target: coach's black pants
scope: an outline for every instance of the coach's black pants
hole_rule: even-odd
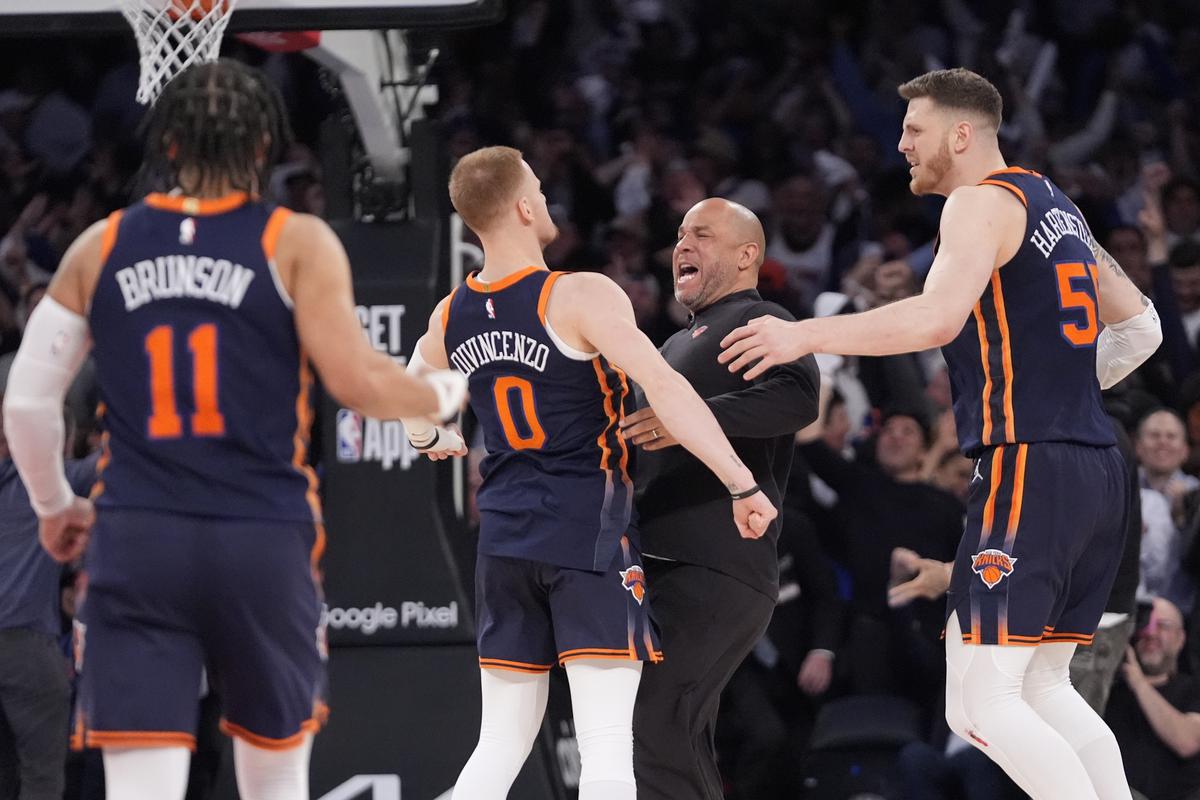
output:
[[[664,662],[645,665],[634,714],[634,762],[639,800],[722,800],[722,782],[717,768],[714,734],[721,691],[766,629],[775,605],[772,599],[741,582],[705,567],[648,558],[644,560],[652,612],[661,628]]]

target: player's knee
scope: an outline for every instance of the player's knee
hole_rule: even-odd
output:
[[[628,725],[613,724],[600,726],[587,730],[577,730],[577,740],[583,772],[587,782],[614,781],[620,783],[633,783],[633,742],[632,731]]]

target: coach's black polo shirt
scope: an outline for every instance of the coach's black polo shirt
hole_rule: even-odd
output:
[[[793,451],[793,434],[817,419],[819,379],[815,359],[810,355],[790,364],[775,367],[751,383],[718,362],[721,340],[730,332],[757,317],[768,315],[790,320],[792,316],[780,306],[764,301],[754,289],[729,294],[694,315],[688,328],[673,335],[660,350],[668,363],[686,378],[706,402],[738,454],[777,509],[781,508]],[[778,592],[778,564],[776,550],[781,517],[775,520],[760,540],[741,539],[734,523],[728,489],[705,465],[679,446],[653,452],[639,450],[637,463],[636,496],[644,554],[708,567],[742,581],[774,600]],[[639,408],[647,405],[640,389],[637,395]]]

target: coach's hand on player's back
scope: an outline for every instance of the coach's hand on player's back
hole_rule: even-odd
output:
[[[733,512],[736,525],[742,538],[751,539],[758,539],[766,532],[771,521],[779,514],[764,492],[760,491],[749,497],[733,501]]]
[[[63,511],[41,519],[39,528],[40,540],[43,547],[54,560],[61,563],[68,563],[79,558],[85,550],[95,518],[94,507],[90,500],[80,497],[75,497],[70,505]]]
[[[752,380],[761,375],[772,366],[789,363],[816,350],[805,340],[803,322],[791,322],[769,316],[756,318],[728,334],[721,343],[724,350],[718,357],[719,363],[728,364],[729,372],[737,372],[751,365],[743,375],[744,380]]]

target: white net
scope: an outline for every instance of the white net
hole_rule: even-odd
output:
[[[134,30],[140,53],[140,77],[137,100],[145,105],[154,103],[164,86],[175,76],[194,63],[215,61],[218,57],[222,36],[237,0],[121,0],[122,12]]]

